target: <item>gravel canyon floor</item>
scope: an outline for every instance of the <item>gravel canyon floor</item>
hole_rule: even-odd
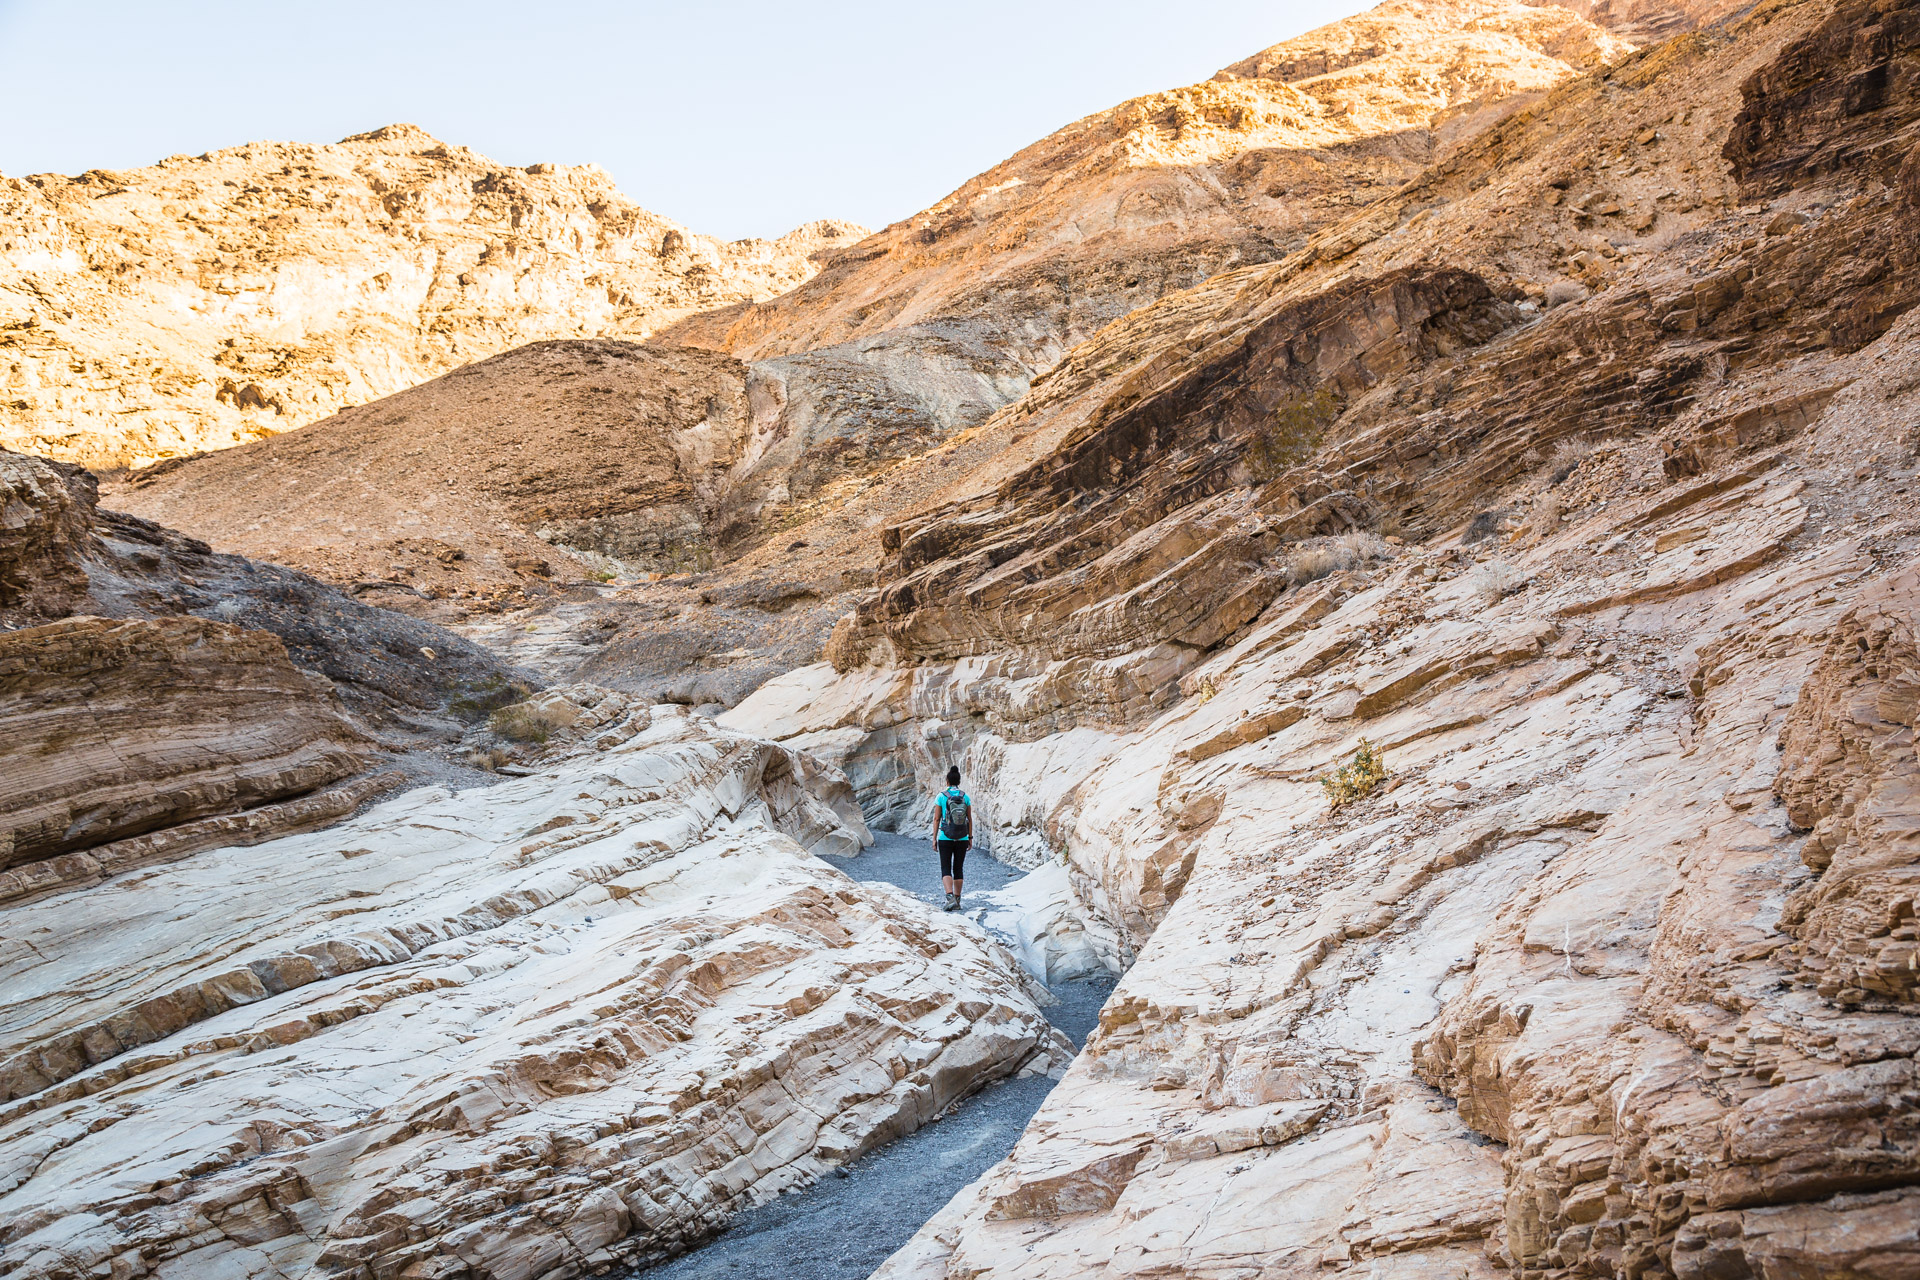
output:
[[[834,223],[776,244],[716,245],[640,213],[590,171],[507,171],[400,126],[324,148],[263,144],[119,175],[8,180],[0,221],[0,564],[0,1276],[567,1280],[588,1274],[874,1276],[917,1279],[1908,1280],[1920,1275],[1920,766],[1920,8],[1909,0],[1530,6],[1396,1],[1073,124],[872,237]],[[949,763],[962,767],[989,862],[960,916],[930,902],[927,806]]]
[[[938,1120],[808,1189],[740,1215],[717,1241],[645,1273],[651,1280],[706,1280],[778,1274],[793,1280],[861,1280],[905,1242],[957,1192],[1006,1155],[1055,1081],[1035,1074],[993,1085]],[[887,881],[930,903],[939,899],[938,869],[924,841],[881,833],[871,848],[854,860],[823,855],[856,879]],[[1114,984],[1105,972],[1054,980],[1044,1014],[1078,1048],[1097,1025],[1099,1009]],[[1021,873],[976,850],[967,861],[970,907],[980,894],[996,895]]]

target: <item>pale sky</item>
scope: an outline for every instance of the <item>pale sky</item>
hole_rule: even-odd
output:
[[[697,231],[725,237],[774,236],[811,219],[839,216],[877,228],[930,204],[972,176],[1072,120],[1141,94],[1195,82],[1254,51],[1365,7],[1354,0],[1257,3],[1252,0],[963,0],[938,5],[839,0],[737,4],[355,0],[0,0],[0,73],[8,101],[0,116],[0,174],[138,167],[165,157],[267,139],[323,143],[401,120],[510,164],[598,162],[630,198]]]

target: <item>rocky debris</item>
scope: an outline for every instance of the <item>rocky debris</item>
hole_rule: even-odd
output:
[[[9,909],[3,1080],[12,1103],[0,1111],[0,1266],[20,1277],[329,1273],[528,1276],[657,1260],[717,1232],[732,1213],[842,1165],[1003,1075],[1053,1069],[1071,1052],[1046,1023],[1016,962],[974,929],[885,886],[856,885],[805,849],[857,850],[867,833],[837,816],[815,784],[835,777],[785,750],[727,733],[671,708],[656,710],[626,743],[481,792],[414,791],[328,832],[213,852],[118,883],[138,887],[139,910],[100,911],[95,888]]]
[[[537,339],[644,335],[695,310],[773,296],[810,277],[822,256],[866,234],[847,222],[814,222],[779,239],[724,242],[692,233],[627,201],[595,165],[510,168],[401,124],[324,145],[258,142],[133,170],[0,178],[0,446],[102,468],[129,467],[257,439],[396,392],[473,361]]]
[[[0,747],[0,768],[9,782],[0,801],[0,867],[77,852],[186,822],[302,795],[362,770],[370,741],[347,721],[325,678],[310,678],[294,667],[273,635],[194,617],[118,620],[80,617],[0,634],[0,719],[9,729]]]

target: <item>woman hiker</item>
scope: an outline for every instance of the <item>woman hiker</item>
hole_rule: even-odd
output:
[[[964,861],[971,841],[971,800],[960,787],[960,773],[957,767],[949,767],[946,777],[947,787],[936,799],[933,846],[938,857],[946,899],[945,911],[959,911],[962,890]]]

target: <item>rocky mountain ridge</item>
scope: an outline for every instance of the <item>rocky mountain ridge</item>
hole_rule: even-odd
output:
[[[817,221],[774,241],[723,242],[695,234],[624,199],[601,169],[541,164],[512,169],[407,125],[394,125],[325,146],[261,142],[196,156],[176,155],[144,169],[0,178],[0,446],[103,469],[132,467],[280,433],[537,338],[643,336],[694,310],[777,294],[812,275],[819,259],[865,235],[851,223]]]
[[[1353,206],[1399,184],[1552,86],[1625,56],[1632,46],[1565,9],[1475,0],[1388,4],[1298,37],[1301,49],[1347,51],[1313,74],[1248,59],[1205,82],[1133,100],[1068,125],[972,180],[927,210],[874,234],[805,284],[777,298],[704,312],[663,332],[657,340],[715,347],[774,368],[833,373],[886,400],[923,406],[923,437],[977,424],[1021,393],[1073,346],[1124,314],[1228,269],[1283,257]],[[926,394],[922,382],[964,355],[987,381],[957,401]]]
[[[654,336],[660,355],[568,366],[556,347],[545,365],[530,350],[280,438],[140,472],[111,488],[115,504],[190,528],[221,546],[293,564],[336,581],[394,584],[376,598],[418,612],[421,590],[446,603],[424,612],[445,621],[547,592],[547,580],[719,570],[741,557],[773,567],[737,590],[701,582],[642,612],[641,641],[588,672],[626,688],[646,687],[727,702],[807,654],[865,579],[876,548],[864,546],[842,575],[788,572],[784,552],[820,541],[799,528],[878,523],[877,509],[929,488],[920,451],[982,421],[1051,373],[1070,346],[1136,307],[1232,267],[1280,258],[1568,79],[1626,56],[1631,46],[1563,9],[1453,0],[1443,5],[1389,4],[1278,46],[1201,84],[1130,102],[1067,127],[972,181],[939,205],[836,256],[815,280],[772,301],[711,310]],[[541,415],[596,424],[593,443],[545,435]],[[621,610],[579,619],[584,641],[610,640]],[[666,353],[672,342],[721,349],[738,363]],[[606,449],[628,430],[645,436],[613,467]],[[645,377],[599,377],[595,370],[645,368]],[[522,437],[544,441],[536,467]],[[571,478],[535,481],[541,467]]]

